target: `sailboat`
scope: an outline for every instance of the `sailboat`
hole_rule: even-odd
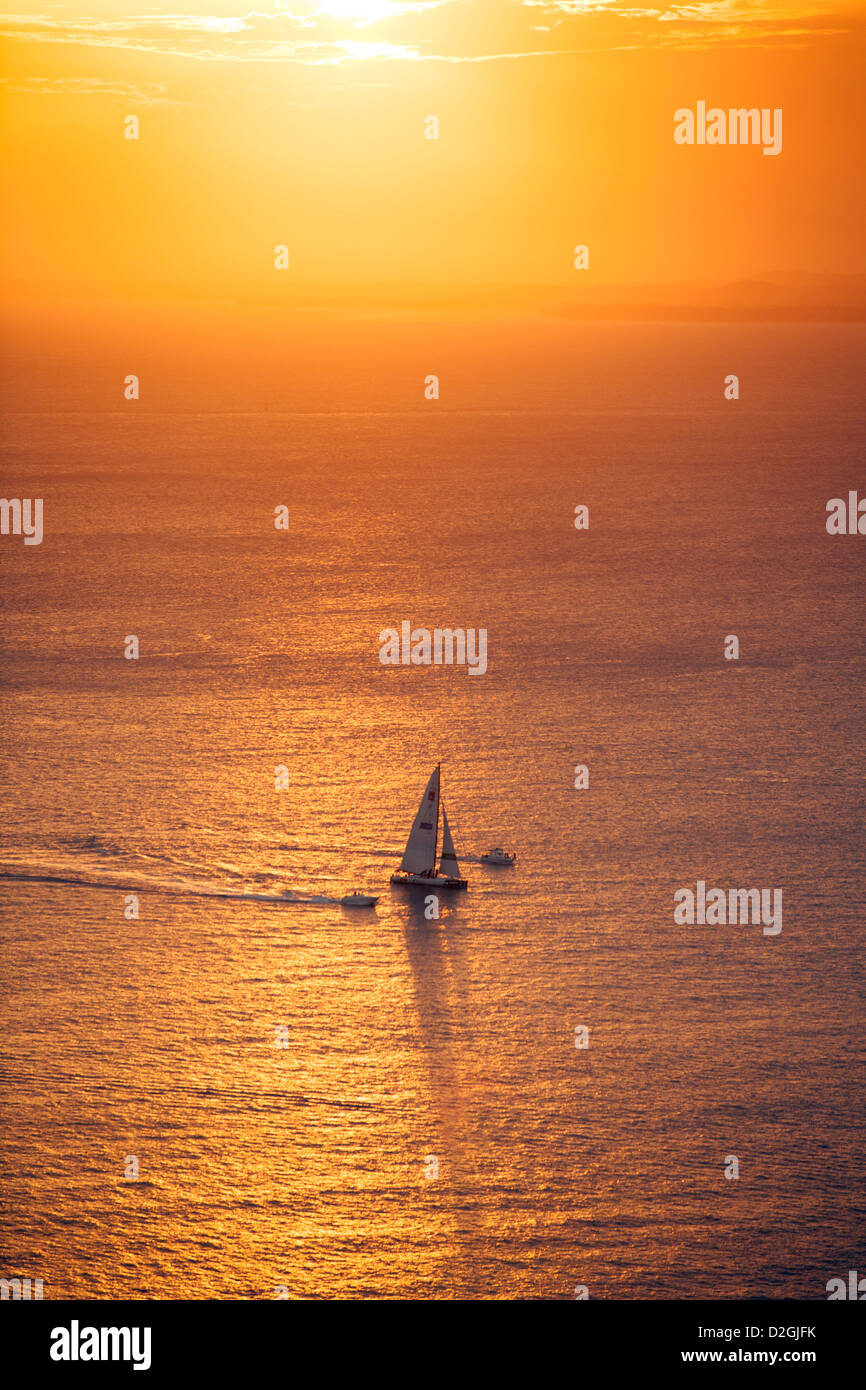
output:
[[[391,876],[391,884],[430,888],[467,889],[467,881],[461,877],[453,840],[441,796],[441,766],[437,765],[428,782],[411,829],[399,870]],[[442,816],[442,849],[437,872],[436,862],[439,836],[439,819],[440,807]]]

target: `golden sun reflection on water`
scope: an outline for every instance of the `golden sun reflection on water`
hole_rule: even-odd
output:
[[[9,552],[9,816],[3,826],[3,960],[10,980],[0,1158],[9,1177],[8,1258],[46,1284],[46,1297],[317,1297],[570,1298],[581,1283],[596,1297],[805,1296],[856,1231],[855,1135],[864,1102],[850,1052],[858,1010],[856,865],[863,691],[858,557],[840,553],[835,571],[802,519],[846,448],[846,412],[797,421],[798,471],[785,412],[745,414],[728,424],[715,530],[707,531],[693,417],[659,411],[625,416],[613,406],[593,413],[293,418],[291,491],[286,482],[287,416],[62,418],[62,437],[104,460],[95,512],[57,446],[57,420],[28,416],[16,445],[53,461],[52,502],[70,524],[35,556]],[[431,766],[441,759],[448,816],[469,885],[428,922],[418,897],[389,885]],[[685,931],[672,922],[673,889],[709,872],[719,883],[783,883],[785,932]],[[487,625],[489,672],[382,668],[376,635],[403,619]],[[576,457],[593,487],[594,516],[620,517],[578,551],[570,524]],[[733,677],[718,668],[732,590],[748,612],[750,658]],[[670,333],[651,340],[699,368],[702,339]],[[135,629],[146,637],[135,670],[105,643]],[[285,494],[294,529],[278,539],[259,522]],[[381,895],[375,911],[349,911],[333,900],[355,887]],[[497,842],[519,850],[513,872],[477,862]],[[748,1181],[725,1183],[721,1161],[740,1144]],[[755,420],[778,435],[761,463]],[[573,767],[591,765],[590,791],[575,791]],[[184,466],[163,474],[167,438]],[[127,893],[140,896],[139,918],[123,915]],[[139,1159],[139,1181],[123,1179],[128,1156]],[[580,1024],[590,1027],[589,1050],[573,1046]],[[780,469],[790,506],[778,513]]]

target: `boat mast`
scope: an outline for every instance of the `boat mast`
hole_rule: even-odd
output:
[[[437,871],[436,866],[436,861],[438,850],[439,814],[441,799],[441,763],[437,763],[437,770],[438,774],[437,781],[437,809],[435,827],[433,864],[432,872],[435,877]]]

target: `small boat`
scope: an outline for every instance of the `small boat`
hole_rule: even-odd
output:
[[[362,893],[357,890],[353,890],[351,894],[344,896],[340,901],[342,906],[349,907],[374,907],[378,901],[378,896],[367,895]]]
[[[393,885],[421,887],[428,889],[468,889],[467,880],[461,877],[453,840],[441,796],[441,766],[437,765],[429,780],[413,823],[399,869],[390,879]],[[443,826],[442,849],[437,871],[437,860],[440,806]]]
[[[500,847],[496,847],[482,857],[481,862],[486,864],[504,866],[513,866],[516,862],[516,854],[510,854]]]

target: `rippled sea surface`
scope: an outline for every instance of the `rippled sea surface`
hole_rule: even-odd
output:
[[[2,537],[5,812],[2,835],[4,1273],[44,1278],[46,1297],[168,1298],[377,1297],[566,1299],[584,1284],[593,1298],[824,1298],[826,1281],[862,1264],[864,765],[864,537],[827,536],[826,500],[865,486],[860,328],[533,326],[511,356],[472,339],[441,333],[434,367],[417,346],[399,391],[380,360],[362,381],[266,399],[183,400],[169,385],[139,408],[43,398],[8,416],[4,493],[45,498],[45,541],[36,548]],[[470,886],[427,921],[420,898],[389,885],[427,776],[441,760],[445,804]],[[401,623],[487,628],[489,671],[381,666],[377,634]],[[673,893],[702,879],[712,886],[782,888],[784,927],[676,925]],[[494,843],[516,850],[517,867],[499,871],[477,862]],[[375,911],[345,909],[335,900],[355,887],[381,895]],[[420,383],[442,361],[442,399],[427,407]],[[723,400],[723,375],[740,370],[741,400]],[[573,529],[575,505],[590,506],[590,530]],[[289,533],[273,529],[276,504],[290,508]],[[723,659],[727,635],[739,636],[740,662]],[[127,635],[139,636],[140,660],[123,659]],[[574,788],[576,765],[589,768],[589,789]]]

